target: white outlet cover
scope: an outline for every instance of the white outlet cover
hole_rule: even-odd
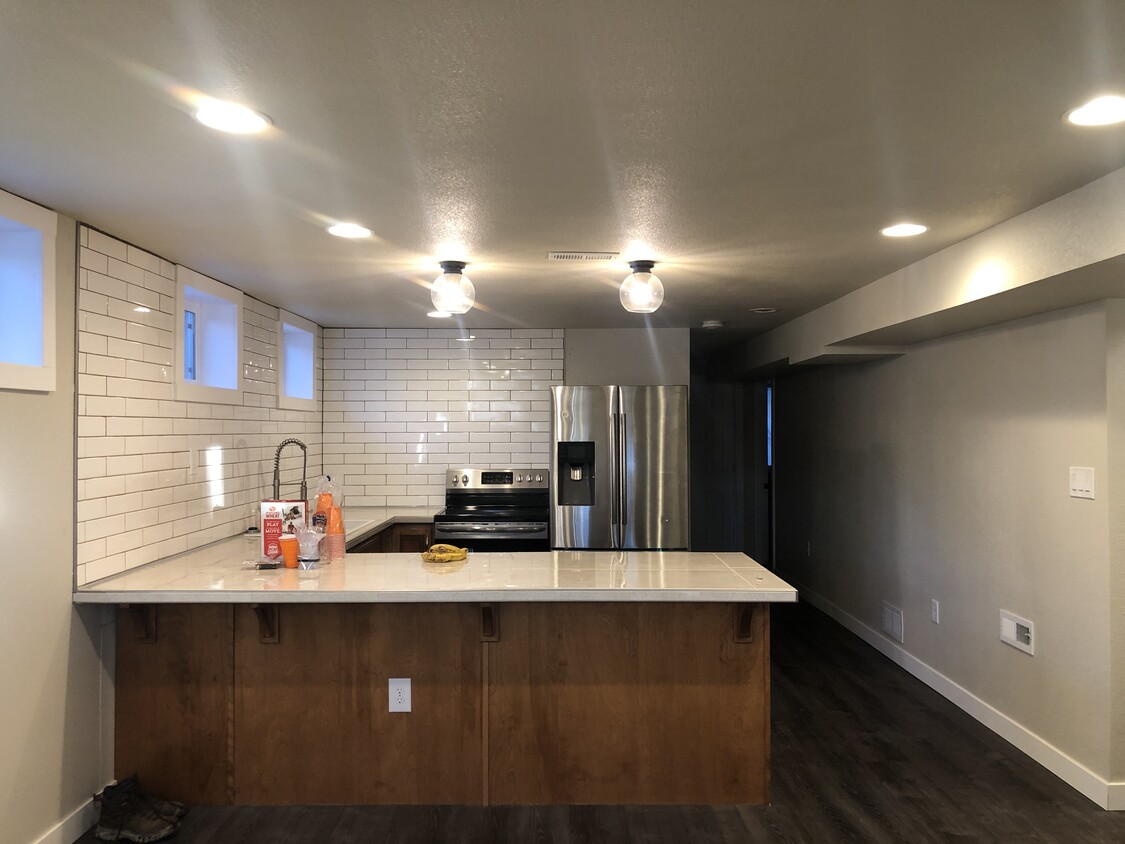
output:
[[[411,678],[388,678],[388,690],[389,712],[411,712],[412,701],[411,696]]]
[[[1079,467],[1071,466],[1069,470],[1070,476],[1070,497],[1089,499],[1094,499],[1095,471],[1093,467]]]

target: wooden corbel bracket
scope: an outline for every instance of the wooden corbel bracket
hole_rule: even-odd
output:
[[[157,642],[157,613],[155,604],[121,604],[121,608],[128,610],[133,619],[138,643],[145,644],[151,644]]]
[[[499,624],[498,613],[495,607],[491,604],[481,604],[481,642],[499,642]]]
[[[747,603],[733,604],[733,627],[734,631],[733,642],[738,643],[750,643],[754,642],[753,633],[753,626],[755,605]]]
[[[257,616],[259,624],[259,642],[264,644],[273,643],[279,643],[279,611],[276,604],[264,604],[252,603],[251,607]]]

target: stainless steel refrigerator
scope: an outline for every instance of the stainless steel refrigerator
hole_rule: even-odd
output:
[[[688,549],[689,543],[688,390],[685,386],[552,386],[551,457],[553,464],[551,489],[552,547],[562,549]]]

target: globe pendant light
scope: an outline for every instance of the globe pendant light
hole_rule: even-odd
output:
[[[622,283],[620,289],[620,301],[625,310],[634,313],[653,313],[661,306],[664,296],[664,288],[659,278],[651,272],[655,263],[650,260],[636,260],[629,263],[633,271]]]
[[[475,300],[475,289],[470,279],[463,274],[466,262],[456,261],[441,261],[442,275],[435,279],[431,287],[431,297],[435,310],[450,314],[464,314],[472,308]]]

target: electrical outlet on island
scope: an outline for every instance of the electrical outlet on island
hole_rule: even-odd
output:
[[[389,712],[411,712],[411,678],[389,678],[388,682],[389,696]]]

